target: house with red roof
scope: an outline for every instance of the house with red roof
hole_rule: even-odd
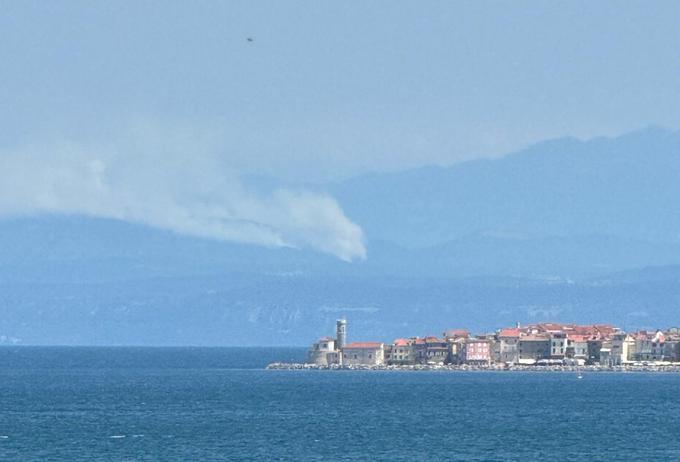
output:
[[[492,361],[492,345],[490,340],[486,338],[468,338],[464,343],[463,357],[466,364],[479,365],[489,365]]]
[[[664,353],[664,347],[666,340],[665,334],[661,330],[657,330],[657,331],[652,339],[652,355],[655,361],[662,361],[666,360]]]
[[[414,339],[415,358],[417,363],[424,364],[442,364],[448,361],[449,350],[447,341],[445,339],[432,336],[427,336],[422,338],[419,337]]]
[[[567,341],[566,357],[575,361],[579,364],[584,364],[587,362],[589,354],[588,345],[588,341],[592,336],[585,334],[568,334]]]
[[[385,345],[385,362],[388,364],[402,365],[415,364],[416,358],[414,339],[407,339],[402,338],[394,340],[393,345]]]
[[[522,331],[518,328],[502,328],[498,333],[496,337],[497,338],[498,356],[496,359],[497,362],[508,363],[513,363],[511,364],[519,363],[519,342]]]
[[[448,329],[443,334],[444,339],[448,341],[453,341],[457,339],[465,339],[471,336],[470,335],[469,331],[465,329]]]
[[[461,364],[465,361],[464,352],[464,346],[465,342],[470,336],[470,332],[465,329],[447,329],[442,335],[445,340],[446,340],[448,348],[448,353],[447,362],[451,364]]]
[[[374,366],[384,364],[384,344],[379,342],[353,342],[345,345],[342,349],[342,364],[346,366],[361,365]]]

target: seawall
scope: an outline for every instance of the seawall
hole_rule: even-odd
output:
[[[525,365],[506,365],[502,364],[480,365],[360,365],[347,366],[333,365],[328,366],[302,363],[277,363],[270,363],[265,369],[272,370],[349,370],[372,371],[492,371],[525,372],[569,372],[574,373],[597,372],[656,372],[675,373],[680,372],[680,364],[660,365],[631,365],[609,366],[594,365],[586,366],[556,365],[543,366]]]

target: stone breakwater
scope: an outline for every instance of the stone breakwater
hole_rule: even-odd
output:
[[[664,365],[634,365],[606,366],[592,365],[588,366],[556,365],[537,366],[531,365],[504,365],[500,364],[482,365],[377,365],[373,366],[365,365],[342,366],[338,365],[321,365],[301,363],[271,363],[265,369],[270,370],[349,370],[372,371],[510,371],[533,372],[570,372],[574,373],[597,372],[680,372],[680,364]]]

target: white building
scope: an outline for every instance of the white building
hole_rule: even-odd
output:
[[[313,364],[326,366],[334,362],[333,358],[335,350],[335,339],[328,337],[323,337],[313,344],[308,353],[308,363]]]

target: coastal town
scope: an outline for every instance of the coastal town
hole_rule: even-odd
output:
[[[423,369],[443,368],[456,369],[512,369],[519,370],[540,369],[608,368],[680,370],[680,328],[628,332],[609,324],[580,325],[549,322],[505,327],[491,333],[473,334],[464,329],[450,329],[437,336],[399,338],[388,344],[372,341],[347,342],[347,320],[339,318],[336,322],[336,337],[322,337],[310,347],[306,364],[298,365],[277,363],[270,365],[270,369],[310,368],[323,369]]]

